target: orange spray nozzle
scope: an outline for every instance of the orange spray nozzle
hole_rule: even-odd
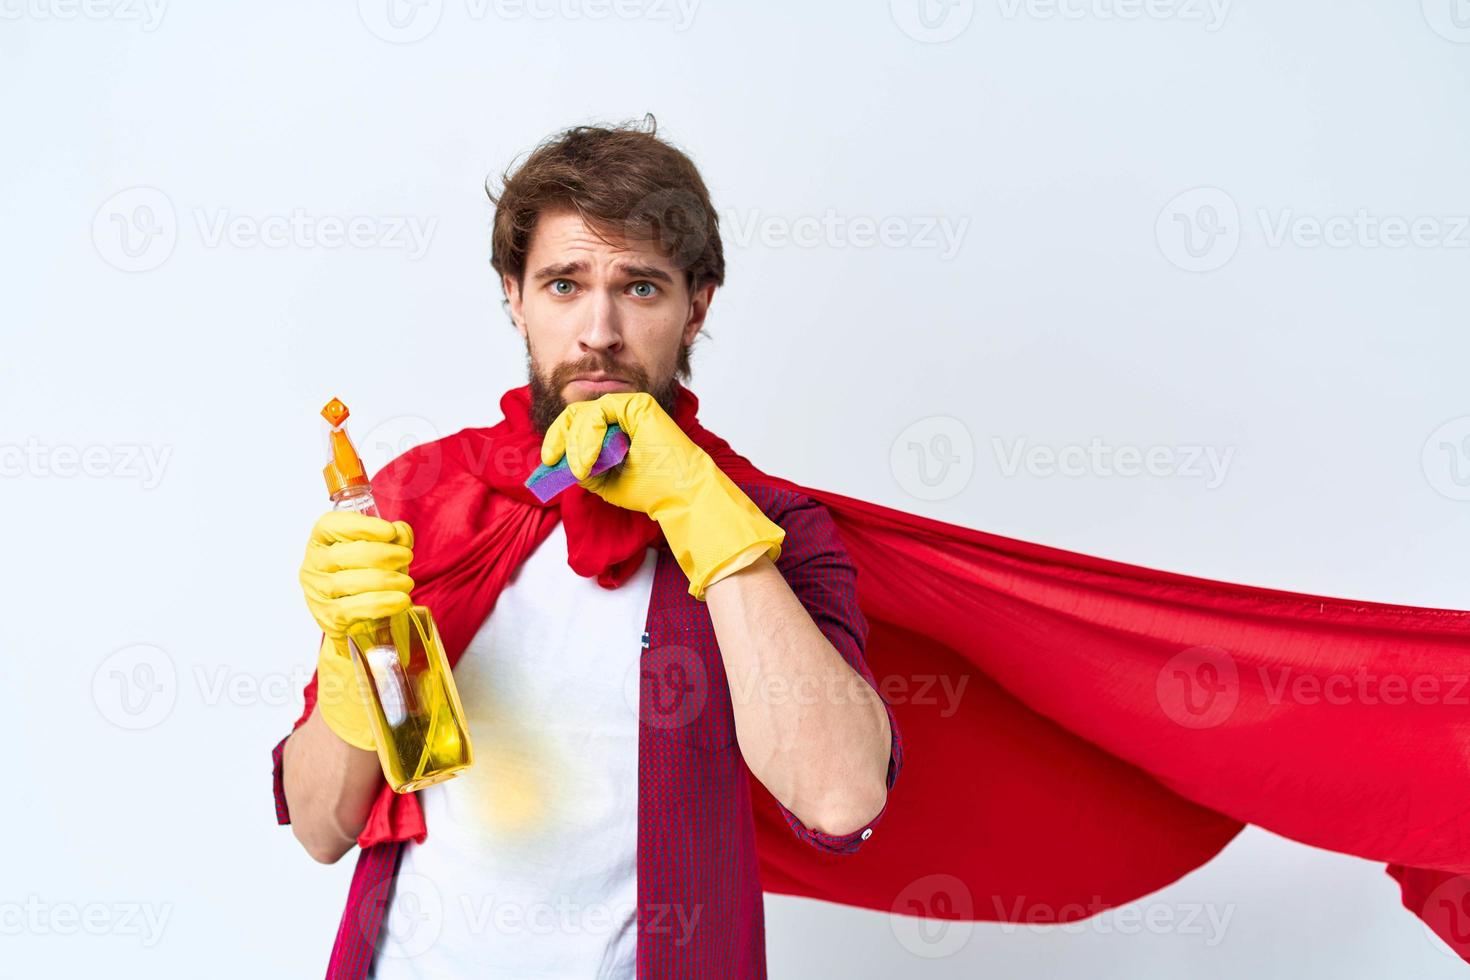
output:
[[[321,414],[331,427],[329,434],[329,461],[322,472],[330,495],[334,495],[350,486],[366,486],[369,482],[361,460],[343,426],[349,415],[348,407],[335,397],[322,408]]]

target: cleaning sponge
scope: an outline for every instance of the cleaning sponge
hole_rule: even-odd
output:
[[[546,503],[577,482],[564,455],[554,466],[539,465],[524,484],[542,503]],[[588,475],[597,475],[610,469],[622,461],[627,454],[630,444],[629,438],[617,423],[609,423],[599,454]]]

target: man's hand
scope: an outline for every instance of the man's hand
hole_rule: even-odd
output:
[[[308,608],[325,635],[340,641],[352,627],[364,621],[389,616],[410,609],[413,583],[406,573],[413,556],[413,534],[407,522],[393,522],[348,511],[326,512],[314,525],[298,576]]]
[[[674,422],[651,395],[645,392],[620,392],[569,405],[551,425],[542,443],[541,461],[553,466],[565,455],[572,473],[583,487],[619,507],[644,513],[659,523],[680,567],[691,581],[690,594],[703,602],[706,587],[765,555],[775,562],[786,533],[763,513]],[[600,451],[608,423],[616,422],[631,440],[628,454],[617,468],[590,478],[588,474]]]
[[[412,560],[413,532],[405,522],[391,522],[375,517],[345,511],[325,513],[314,526],[299,575],[307,605],[324,634],[317,658],[318,713],[337,737],[357,748],[371,751],[376,746],[367,709],[352,663],[344,634],[361,622],[387,617],[410,608],[413,583],[406,573]]]

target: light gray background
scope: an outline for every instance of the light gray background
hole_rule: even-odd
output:
[[[317,867],[272,818],[267,752],[293,721],[316,639],[294,578],[309,526],[324,506],[318,407],[341,394],[374,465],[413,442],[498,419],[497,395],[524,380],[523,356],[489,267],[484,179],[558,127],[656,112],[662,132],[696,157],[724,218],[729,273],[693,362],[705,423],[771,473],[948,521],[1159,568],[1331,595],[1463,608],[1470,464],[1465,309],[1470,8],[1446,0],[1205,4],[1100,0],[807,5],[623,0],[619,8],[445,0],[317,4],[0,0],[1,193],[0,442],[6,547],[0,674],[9,762],[0,909],[0,977],[47,975],[314,977],[323,969],[353,864]],[[1466,971],[1403,910],[1382,867],[1248,831],[1216,861],[1136,908],[1162,929],[1108,916],[1068,930],[968,925],[915,930],[916,920],[774,897],[767,902],[773,977],[1453,977]],[[1076,476],[1006,462],[1017,444],[1060,450],[1102,444],[1230,453],[1222,480],[1181,469],[1129,477],[1092,464]],[[1312,240],[1312,223],[1361,214],[1335,245]],[[362,241],[331,247],[314,234],[357,217]],[[1192,910],[1230,917],[1222,934],[1185,919]],[[400,218],[431,231],[418,248],[395,232]]]

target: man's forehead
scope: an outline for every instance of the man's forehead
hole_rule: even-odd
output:
[[[624,229],[589,226],[576,211],[556,211],[539,215],[527,250],[528,264],[563,253],[576,253],[583,258],[597,255],[612,259],[671,268],[669,261],[661,252],[652,238],[629,235]]]
[[[650,279],[674,287],[680,277],[679,271],[651,240],[628,235],[620,229],[588,226],[576,212],[545,215],[538,220],[526,257],[525,282],[537,284],[560,278],[590,275],[599,270],[607,270],[612,276],[639,279]]]

